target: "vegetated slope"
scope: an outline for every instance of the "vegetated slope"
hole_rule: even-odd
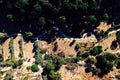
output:
[[[62,52],[65,53],[66,57],[72,56],[76,56],[77,50],[76,52],[75,47],[78,43],[80,45],[78,51],[82,51],[83,52],[88,49],[92,48],[96,42],[95,38],[92,42],[90,38],[79,39],[78,37],[78,39],[68,38],[57,38],[57,39],[49,44],[45,41],[41,41],[41,40],[38,41],[39,45],[39,46],[42,50],[46,50],[48,53],[53,54],[57,54]],[[23,51],[24,55],[23,53],[24,58],[33,58],[34,55],[33,50],[33,43],[30,41],[27,42],[25,41],[24,40],[21,36],[17,36],[16,38],[15,36],[14,43],[13,47],[14,45],[14,50],[15,58],[18,59],[19,59],[19,52],[20,54],[19,47],[19,41],[21,37],[23,40],[23,44],[22,42],[23,47]],[[9,56],[10,58],[9,45],[10,39],[8,39],[2,44],[3,48],[4,59],[8,59]],[[57,46],[57,48],[58,49],[54,50],[55,46],[55,42]],[[75,41],[71,46],[70,44],[75,40]]]
[[[29,42],[25,42],[24,40],[21,36],[17,36],[17,38],[16,36],[13,42],[15,43],[13,43],[14,49],[14,54],[16,59],[19,59],[19,52],[20,54],[19,45],[19,40],[22,38],[23,40],[23,44],[22,42],[23,47],[23,51],[24,55],[23,53],[24,58],[33,58],[34,53],[33,53],[32,49],[33,51],[33,43]],[[10,51],[9,46],[10,38],[8,38],[2,45],[4,57],[5,60],[9,58],[10,58]]]

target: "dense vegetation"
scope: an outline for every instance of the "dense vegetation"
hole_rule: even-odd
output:
[[[118,22],[119,12],[119,10],[118,10],[120,7],[119,5],[120,1],[116,0],[15,0],[0,0],[0,11],[1,9],[0,17],[2,21],[0,22],[1,28],[2,31],[4,29],[9,32],[15,31],[14,32],[18,31],[17,32],[21,30],[23,32],[30,31],[34,33],[41,33],[38,31],[42,31],[48,29],[53,26],[58,27],[67,33],[72,34],[77,34],[84,29],[89,31],[96,27],[99,22],[102,21],[114,22],[114,21]],[[7,21],[7,25],[12,24],[13,27],[12,28],[8,26],[6,27],[5,28],[4,23],[6,24]],[[75,33],[70,33],[70,32],[74,32]]]

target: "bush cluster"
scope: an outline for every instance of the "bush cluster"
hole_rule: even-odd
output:
[[[22,43],[22,39],[20,39],[19,42],[19,49],[20,51],[19,56],[22,57],[23,57],[23,50]]]
[[[14,41],[13,37],[10,38],[9,47],[11,55],[11,59],[14,59]]]

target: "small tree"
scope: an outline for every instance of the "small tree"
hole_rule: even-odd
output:
[[[39,70],[38,65],[37,64],[33,64],[31,67],[31,70],[34,72],[38,72]]]
[[[92,55],[96,55],[102,52],[102,46],[96,46],[93,48]]]

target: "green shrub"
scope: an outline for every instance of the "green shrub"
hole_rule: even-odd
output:
[[[81,53],[81,57],[84,59],[88,57],[91,53],[90,52],[86,52],[82,54]]]
[[[10,38],[9,47],[11,55],[11,59],[14,59],[14,42],[12,41],[14,41],[13,37]]]
[[[96,57],[97,61],[97,63],[95,64],[97,68],[101,69],[101,73],[102,75],[106,74],[112,70],[113,70],[113,67],[116,66],[115,62],[116,64],[116,59],[117,59],[115,55],[110,53],[105,53]],[[101,65],[102,65],[102,66],[101,67]]]
[[[35,58],[35,62],[36,64],[40,64],[42,60],[42,57],[40,55],[36,55]]]
[[[49,77],[53,80],[62,80],[61,77],[61,75],[57,72],[56,72],[53,70],[51,70],[49,74]]]
[[[80,46],[80,44],[76,44],[75,49],[77,52],[79,50]]]
[[[33,33],[31,32],[25,32],[25,33],[27,37],[32,37],[33,35]]]
[[[51,60],[52,59],[52,55],[48,54],[45,54],[44,59],[47,60]]]
[[[88,73],[89,72],[91,72],[95,69],[93,67],[89,66],[84,70]]]
[[[55,66],[52,60],[48,60],[48,62],[46,66],[47,70],[50,71],[55,69]]]
[[[108,13],[105,13],[103,16],[103,17],[105,20],[109,19],[109,17]]]
[[[54,58],[53,57],[53,61],[55,65],[55,69],[59,69],[65,62],[65,59],[63,57],[57,56]]]
[[[96,76],[97,75],[101,74],[101,69],[99,68],[95,68],[93,72]]]
[[[38,23],[40,26],[44,26],[46,22],[44,17],[39,17]]]
[[[85,62],[88,64],[96,64],[97,60],[94,58],[88,58]]]
[[[32,72],[38,72],[39,70],[39,68],[37,64],[33,64],[31,67]]]
[[[81,57],[81,53],[82,52],[78,51],[76,57]]]
[[[90,21],[95,23],[96,21],[97,23],[97,19],[94,15],[90,15],[88,18]]]
[[[7,19],[13,22],[14,20],[14,15],[12,14],[7,14],[6,17]]]
[[[52,50],[56,51],[58,48],[58,43],[56,41],[54,44],[54,49]]]
[[[96,55],[101,53],[102,51],[102,46],[96,46],[93,48],[92,55]]]
[[[19,58],[18,63],[19,66],[23,64],[23,60],[21,58],[20,60]]]
[[[22,43],[22,39],[20,39],[19,42],[19,49],[20,51],[19,56],[22,57],[23,57],[23,50]]]
[[[33,5],[34,10],[40,12],[41,12],[42,8],[40,4],[38,3],[37,3]]]

